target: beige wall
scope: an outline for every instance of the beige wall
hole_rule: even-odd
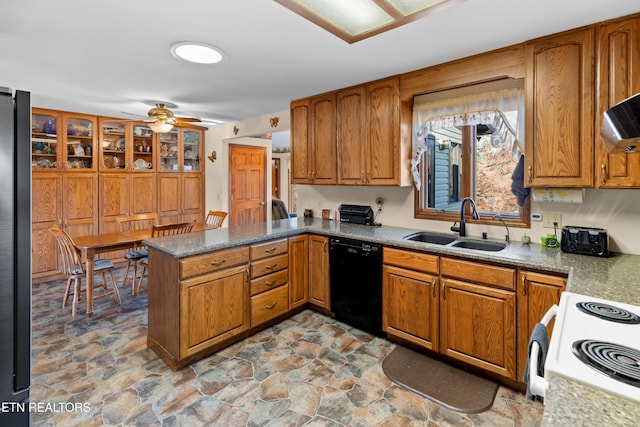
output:
[[[601,227],[608,230],[610,237],[610,247],[612,251],[636,254],[640,254],[640,190],[605,190],[587,189],[583,204],[569,204],[550,202],[532,202],[532,212],[550,212],[562,214],[562,224],[567,225]],[[375,197],[384,197],[384,210],[376,219],[383,224],[450,233],[452,223],[427,220],[418,220],[413,217],[413,187],[314,186],[306,185],[297,185],[292,189],[297,199],[296,210],[299,216],[307,208],[313,209],[315,216],[319,217],[321,208],[335,210],[341,203],[369,205],[375,210]],[[208,156],[214,148],[218,153],[218,160],[213,164],[207,160],[206,173],[206,208],[228,210],[228,145],[235,137],[289,130],[289,110],[280,112],[236,123],[230,123],[210,128],[206,135],[206,149]],[[531,236],[533,241],[539,242],[541,236],[554,231],[542,227],[542,223],[533,222],[531,229],[510,228],[511,240],[519,241],[524,231]],[[487,232],[490,238],[502,239],[505,233],[504,227],[468,224],[467,231],[470,236],[481,236],[482,232]],[[279,126],[274,129],[269,126],[269,117],[279,116]],[[233,135],[233,125],[240,129],[237,135]]]
[[[561,213],[563,225],[571,225],[593,227],[601,227],[607,229],[610,237],[610,247],[612,251],[636,254],[640,253],[640,190],[605,190],[587,189],[584,202],[580,204],[570,204],[550,202],[532,202],[532,212],[546,212]],[[306,208],[314,209],[314,216],[320,216],[320,208],[336,209],[341,203],[370,205],[375,211],[375,200],[378,196],[385,198],[384,211],[378,215],[377,221],[385,225],[401,226],[450,233],[450,222],[413,219],[413,187],[401,188],[393,187],[311,186],[297,185],[297,193],[299,214]],[[519,241],[524,232],[531,236],[533,241],[540,242],[540,237],[554,230],[542,227],[541,222],[532,222],[531,229],[510,228],[511,239]],[[502,239],[506,233],[504,227],[468,224],[467,231],[469,236],[480,236],[486,231],[490,238]]]
[[[215,150],[217,154],[217,160],[213,163],[207,159],[205,169],[206,178],[205,189],[205,209],[229,211],[229,181],[228,177],[229,161],[228,153],[230,143],[267,147],[267,157],[266,162],[268,171],[270,172],[272,155],[270,140],[254,138],[249,137],[254,136],[288,130],[290,126],[289,109],[283,111],[238,122],[224,124],[210,127],[205,133],[205,155],[208,156]],[[267,220],[271,220],[271,173],[267,173],[266,181],[267,197]],[[269,119],[274,117],[279,118],[277,127],[271,127]],[[237,134],[233,134],[235,126],[238,130]],[[229,225],[226,220],[223,226]]]

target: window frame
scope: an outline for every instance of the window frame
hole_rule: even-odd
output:
[[[475,190],[476,171],[475,164],[475,134],[473,126],[463,126],[462,131],[462,178],[461,187],[462,191],[461,198],[471,197]],[[465,222],[470,223],[503,226],[501,219],[494,217],[499,213],[506,224],[511,227],[520,228],[530,228],[531,196],[526,197],[524,206],[520,207],[518,215],[495,212],[478,212],[480,218],[476,221],[471,214],[471,207],[467,203],[465,215]],[[428,185],[422,185],[420,190],[414,189],[414,218],[423,219],[456,222],[460,220],[460,211],[446,211],[428,207]],[[423,153],[423,158],[418,167],[421,177],[427,177],[427,168],[426,153]]]

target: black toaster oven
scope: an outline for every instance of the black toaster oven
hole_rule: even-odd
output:
[[[561,237],[561,250],[564,252],[604,257],[609,257],[609,248],[608,235],[606,230],[601,228],[597,228],[573,226],[563,226]]]

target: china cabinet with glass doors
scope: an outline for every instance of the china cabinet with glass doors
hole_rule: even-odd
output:
[[[201,221],[204,208],[204,180],[201,163],[203,144],[203,131],[198,129],[180,128],[175,128],[170,132],[158,134],[158,142],[159,146],[157,158],[158,168],[158,214],[160,223],[188,221]]]
[[[32,115],[32,136],[31,140],[32,162],[32,170],[51,169],[58,170],[95,171],[95,139],[96,141],[94,130],[97,120],[95,116],[71,113],[64,113],[52,110],[45,110],[34,108]]]
[[[59,226],[72,236],[98,233],[98,177],[96,165],[97,152],[96,148],[96,136],[97,120],[96,116],[32,108],[32,136],[31,141],[32,163],[32,271],[34,278],[50,275],[57,271],[57,252],[54,240],[48,230],[52,226]]]
[[[118,231],[118,225],[116,220],[117,216],[152,213],[156,212],[156,181],[153,162],[155,136],[150,128],[144,124],[114,119],[100,118],[99,123],[100,130],[101,164],[99,182],[100,232],[109,232]],[[122,253],[112,253],[108,257],[117,259]]]
[[[155,138],[151,128],[144,124],[127,122],[122,120],[100,118],[100,139],[101,157],[100,170],[112,172],[118,171],[127,172],[146,172],[154,170],[154,154]]]

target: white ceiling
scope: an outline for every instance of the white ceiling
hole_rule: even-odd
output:
[[[271,0],[113,0],[109,1],[63,0],[9,0],[4,2],[0,22],[0,85],[32,92],[32,106],[110,116],[132,118],[126,112],[144,116],[154,101],[172,102],[178,115],[233,121],[268,114],[287,109],[291,100],[437,64],[568,29],[640,11],[638,0],[471,0],[386,33],[350,45]],[[222,48],[228,58],[224,63],[212,66],[183,63],[169,53],[171,43],[184,40],[197,40]]]

